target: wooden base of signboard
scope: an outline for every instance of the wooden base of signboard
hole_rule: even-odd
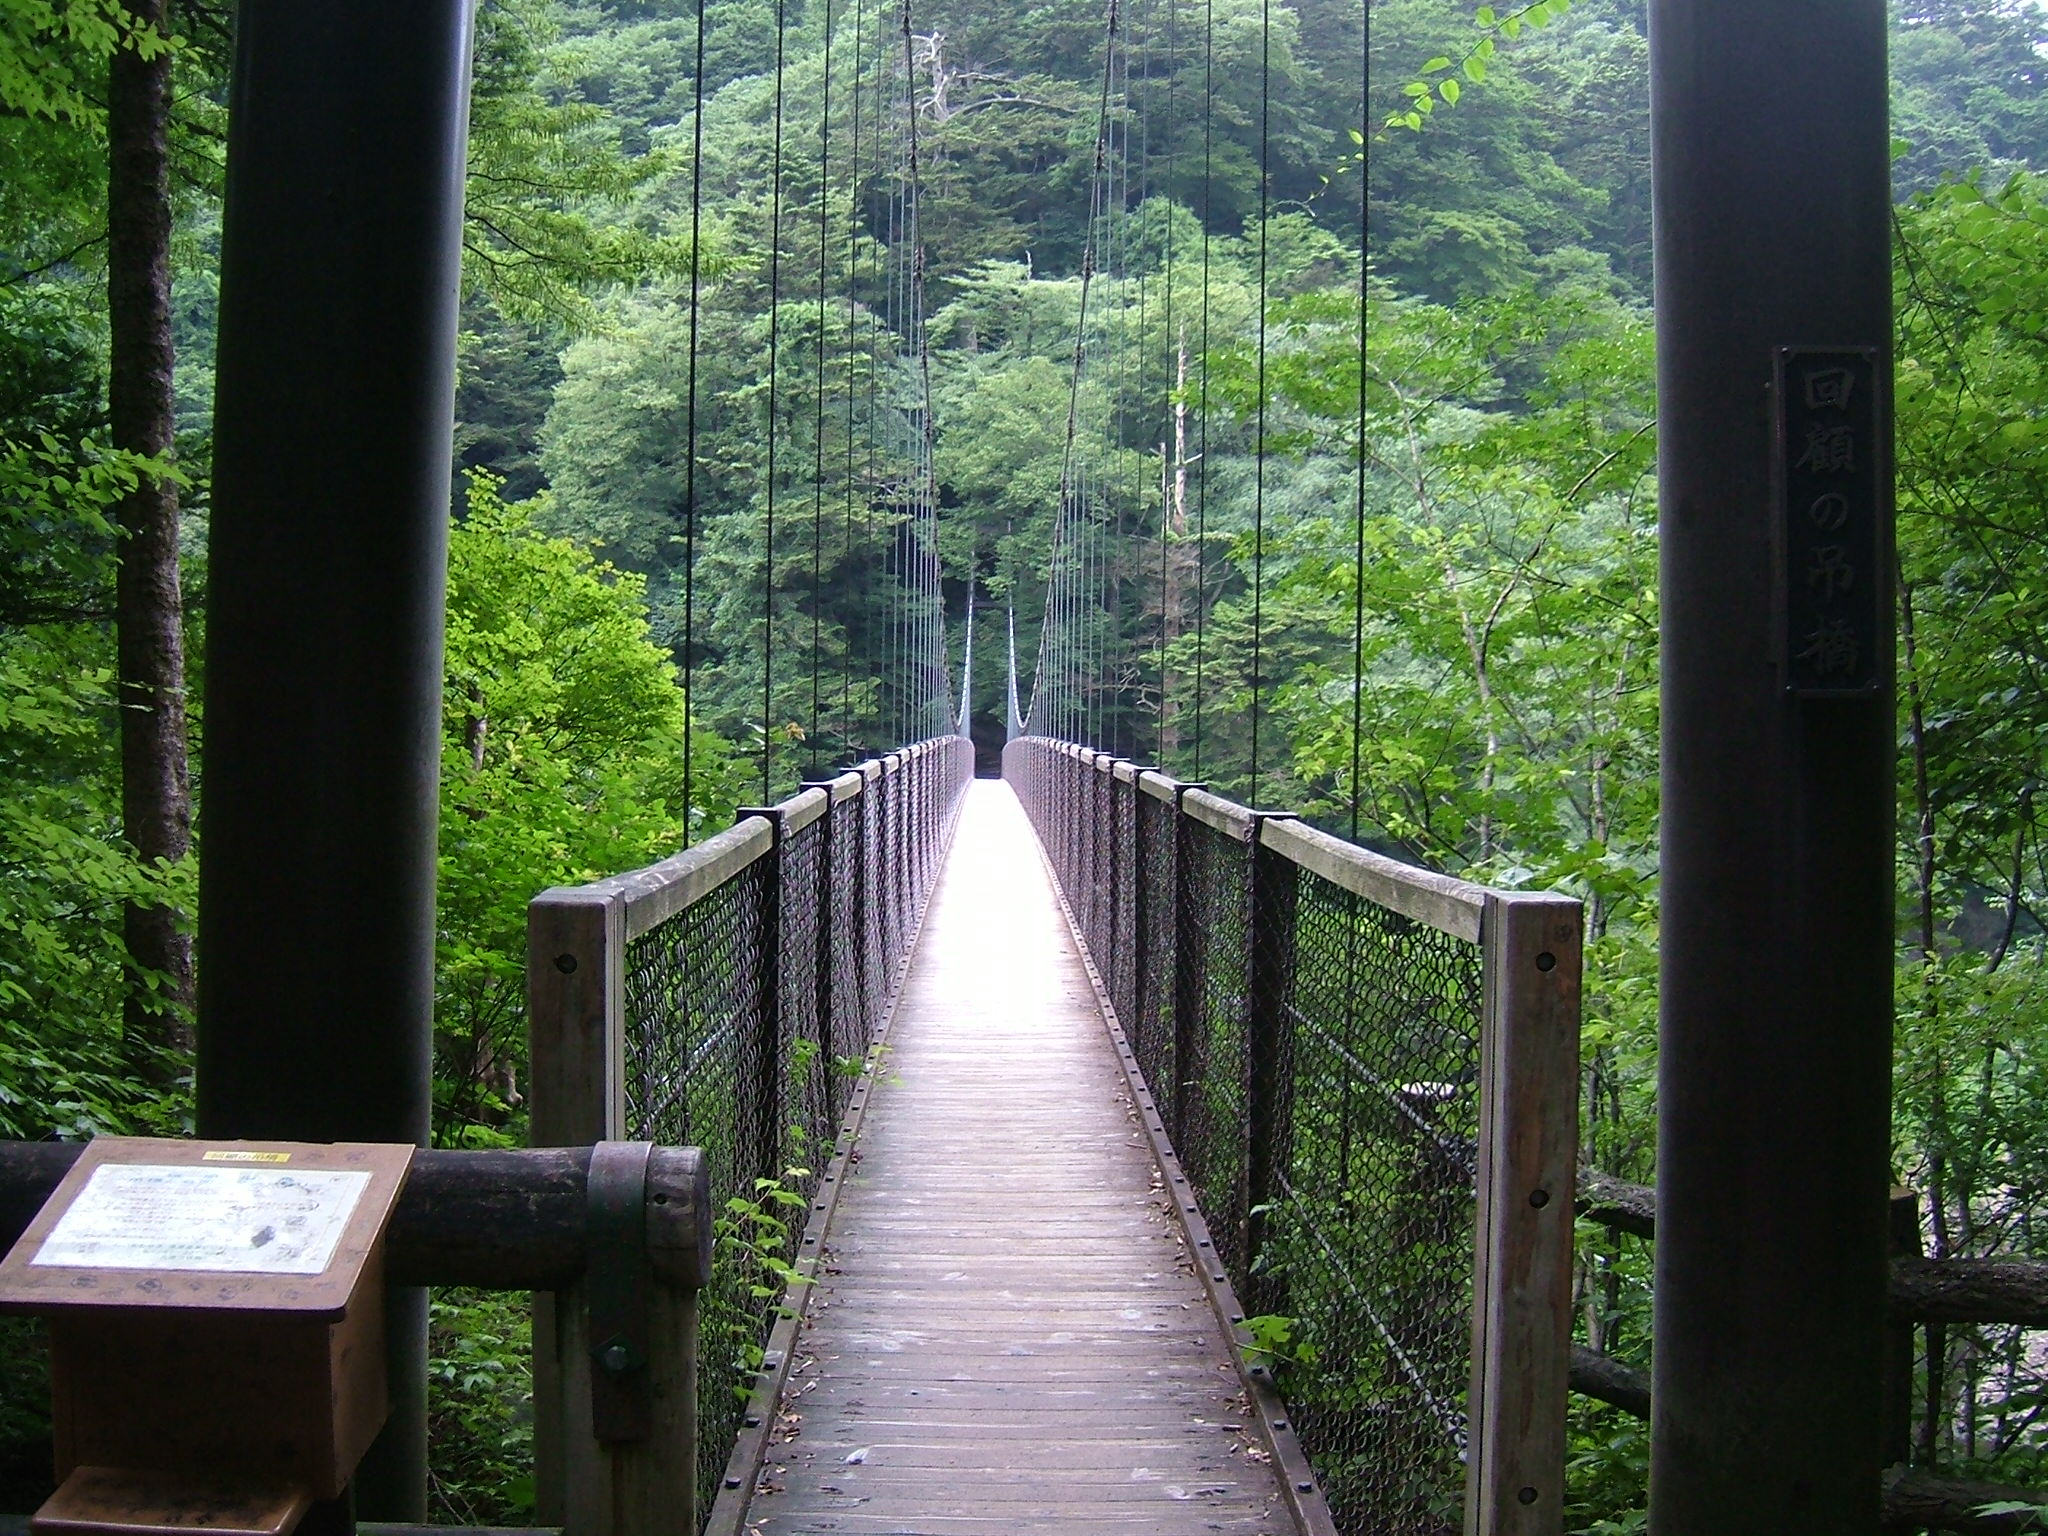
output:
[[[384,1312],[378,1304],[356,1306],[338,1323],[223,1311],[149,1312],[111,1309],[103,1314],[55,1315],[49,1320],[54,1445],[59,1476],[81,1466],[253,1476],[302,1486],[321,1499],[337,1497],[385,1418]],[[365,1262],[362,1275],[373,1297],[382,1294],[382,1252]]]
[[[197,1479],[97,1467],[78,1467],[32,1518],[32,1536],[223,1536],[290,1536],[313,1504],[309,1491],[279,1484],[253,1484],[244,1479]]]

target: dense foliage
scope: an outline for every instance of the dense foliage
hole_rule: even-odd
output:
[[[1360,0],[1127,0],[1117,212],[1091,216],[1104,15],[1098,0],[918,0],[920,200],[943,567],[957,661],[970,602],[983,614],[970,690],[978,734],[1000,736],[1007,680],[987,616],[1012,608],[1029,695],[1070,421],[1104,513],[1087,716],[1102,741],[1441,868],[1583,894],[1591,920],[1583,1142],[1590,1162],[1633,1179],[1654,1176],[1656,569],[1645,18],[1637,0],[1476,11],[1461,0],[1372,0],[1366,56]],[[492,0],[480,10],[458,410],[452,541],[442,820],[436,1137],[477,1143],[520,1137],[522,904],[538,888],[644,862],[728,814],[753,752],[775,741],[779,784],[887,745],[902,508],[876,492],[873,449],[910,387],[901,243],[902,139],[875,88],[896,13],[854,0],[719,0],[699,16],[684,0]],[[0,1],[0,1135],[182,1128],[189,1066],[123,1026],[123,1000],[165,983],[127,960],[123,904],[191,909],[193,862],[139,859],[123,828],[113,622],[120,499],[146,478],[174,475],[184,508],[187,656],[202,656],[211,371],[227,17],[195,0],[148,27],[112,0]],[[2048,875],[2038,800],[2048,635],[2040,509],[2048,482],[2048,194],[2048,21],[2021,0],[1900,0],[1894,11],[1902,626],[1897,1175],[1925,1192],[1932,1252],[2039,1254],[2048,1196],[2040,997]],[[161,461],[109,447],[106,269],[109,58],[170,52],[177,442]],[[463,1297],[436,1307],[438,1488],[452,1518],[518,1518],[523,1330],[503,1307]],[[1930,1365],[1923,1459],[2037,1478],[2048,1384],[2025,1331],[1953,1329]],[[1647,1254],[1634,1242],[1588,1232],[1579,1269],[1586,1341],[1638,1366],[1648,1361]],[[1573,1472],[1582,1530],[1639,1529],[1643,1433],[1613,1411],[1580,1405]],[[1097,365],[1069,392],[1085,287]],[[202,814],[204,676],[186,676]],[[0,1434],[39,1390],[18,1370],[0,1393]]]

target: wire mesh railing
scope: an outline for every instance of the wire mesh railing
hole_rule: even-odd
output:
[[[1034,825],[1248,1319],[1238,1341],[1268,1360],[1339,1531],[1377,1536],[1554,1536],[1561,1531],[1569,1333],[1581,910],[1570,898],[1494,891],[1385,859],[1278,814],[1257,812],[1075,745],[1026,737],[1009,743],[1003,767]]]
[[[810,1202],[874,1035],[884,1020],[974,768],[971,744],[945,736],[888,754],[773,806],[742,811],[733,827],[651,868],[535,897],[528,922],[533,1142],[561,1146],[617,1138],[702,1147],[709,1168],[713,1210],[726,1214],[735,1199],[761,1209],[761,1222],[742,1214],[715,1257],[711,1282],[695,1300],[693,1363],[668,1389],[695,1404],[694,1509],[709,1514],[780,1302],[773,1260],[791,1258],[771,1219]],[[560,1487],[618,1452],[587,1447],[589,1407],[575,1401],[589,1370],[579,1340],[555,1336],[555,1308],[537,1309],[535,1343],[538,1493],[543,1518],[560,1509]],[[654,1361],[652,1370],[684,1371],[681,1363]]]

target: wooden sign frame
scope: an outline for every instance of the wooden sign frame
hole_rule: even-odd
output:
[[[103,1137],[91,1142],[0,1264],[0,1311],[58,1316],[105,1308],[228,1311],[332,1321],[342,1318],[385,1229],[410,1166],[413,1148],[405,1145],[339,1143],[219,1142]],[[127,1166],[207,1169],[279,1175],[346,1172],[368,1174],[324,1266],[316,1275],[248,1272],[227,1268],[147,1268],[35,1262],[48,1239],[101,1169]]]

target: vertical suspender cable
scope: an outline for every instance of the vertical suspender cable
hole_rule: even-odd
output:
[[[1207,553],[1206,524],[1209,457],[1209,372],[1211,277],[1211,235],[1213,206],[1214,35],[1213,0],[1204,0],[1203,210],[1202,227],[1200,325],[1201,374],[1198,409],[1199,421],[1195,593],[1195,652],[1194,656],[1192,778],[1201,779],[1205,711],[1204,688],[1207,588]]]
[[[706,32],[705,10],[710,0],[699,0],[694,43],[693,104],[693,147],[691,189],[690,309],[686,371],[686,456],[684,493],[683,624],[682,638],[685,704],[685,728],[683,752],[684,847],[691,843],[694,782],[694,724],[696,719],[694,580],[697,526],[698,370],[700,352],[701,262],[704,86],[703,82]]]
[[[826,395],[827,284],[829,260],[829,233],[833,17],[831,0],[824,0],[823,80],[821,90],[820,155],[818,194],[817,315],[812,547],[811,702],[808,739],[809,778],[817,778],[819,765],[822,660],[821,647],[824,597],[822,577]]]
[[[863,504],[863,544],[868,554],[863,566],[866,590],[863,610],[870,627],[869,676],[874,680],[873,733],[884,738],[885,682],[890,628],[875,621],[877,566],[887,575],[886,553],[877,548],[874,525],[879,476],[879,359],[880,333],[873,305],[879,297],[886,309],[885,252],[883,240],[869,237],[868,286],[871,298],[866,333],[866,469]],[[875,52],[875,86],[873,118],[874,184],[878,189],[885,184],[883,123],[885,118],[884,79],[887,52],[878,36]],[[894,747],[893,736],[879,745]],[[891,227],[884,217],[884,234]]]
[[[900,136],[891,136],[896,155],[889,194],[889,240],[885,266],[886,304],[883,334],[877,339],[890,347],[890,376],[888,380],[888,408],[883,419],[892,427],[884,445],[892,518],[889,529],[888,564],[891,629],[890,640],[891,744],[902,745],[908,736],[904,681],[907,609],[903,597],[902,523],[892,520],[901,507],[901,478],[896,431],[898,392],[896,338],[900,335],[901,313],[900,293],[904,179],[901,165]],[[892,115],[896,106],[892,90],[889,105]],[[893,63],[887,67],[893,78]]]
[[[844,278],[846,311],[845,412],[845,455],[842,508],[842,572],[854,570],[853,501],[855,490],[855,415],[857,336],[857,307],[856,282],[859,251],[859,210],[862,80],[865,17],[864,0],[855,0],[854,59],[850,91],[852,115],[851,144],[848,156],[847,240]],[[853,631],[849,622],[842,642],[839,710],[842,745],[851,760],[867,755],[854,746],[856,735],[852,717]]]
[[[1263,592],[1267,385],[1267,309],[1270,184],[1270,0],[1261,0],[1259,241],[1257,275],[1256,406],[1252,592],[1253,598],[1248,802],[1255,806],[1259,803],[1260,745],[1263,693]]]
[[[901,21],[905,63],[910,259],[909,283],[911,338],[917,374],[915,474],[920,587],[919,612],[923,631],[920,649],[919,735],[942,734],[948,681],[938,540],[935,471],[935,433],[928,334],[925,322],[925,253],[920,222],[921,174],[917,119],[916,66],[912,0],[902,0]]]
[[[1178,0],[1167,0],[1165,131],[1166,153],[1165,187],[1164,292],[1162,331],[1162,385],[1165,407],[1161,453],[1160,507],[1159,622],[1156,651],[1155,762],[1165,767],[1168,708],[1169,572],[1169,533],[1176,502],[1173,494],[1177,465],[1168,464],[1169,448],[1178,456],[1178,434],[1174,431],[1176,401],[1179,386],[1179,350],[1175,329],[1177,149],[1176,90],[1179,69]]]
[[[782,199],[786,24],[786,0],[777,0],[772,154],[771,159],[771,213],[768,296],[769,312],[769,340],[763,572],[762,702],[761,793],[763,805],[773,802],[773,713],[775,515],[777,482],[781,221]]]
[[[1080,567],[1085,551],[1075,550],[1081,536],[1075,527],[1084,515],[1085,493],[1080,492],[1077,442],[1090,293],[1098,259],[1097,238],[1104,211],[1110,125],[1110,101],[1119,24],[1119,0],[1107,0],[1104,73],[1098,103],[1098,125],[1093,154],[1090,207],[1081,264],[1080,286],[1057,508],[1049,547],[1046,601],[1026,722],[1034,734],[1071,735],[1077,723],[1071,673],[1075,650],[1072,629],[1085,572]]]
[[[1351,717],[1349,836],[1356,843],[1360,829],[1361,801],[1365,529],[1366,490],[1365,463],[1368,405],[1369,201],[1368,150],[1363,136],[1370,106],[1369,78],[1371,25],[1369,4],[1362,5],[1359,173],[1360,177],[1358,323],[1357,477],[1354,513],[1353,693]]]

